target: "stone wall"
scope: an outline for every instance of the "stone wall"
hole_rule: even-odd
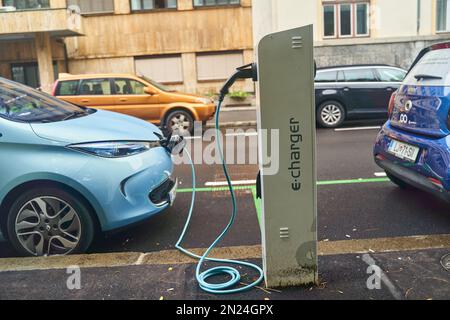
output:
[[[368,44],[340,45],[333,45],[329,46],[325,45],[315,46],[315,57],[318,67],[325,67],[341,65],[366,64],[386,64],[408,69],[417,55],[423,48],[435,43],[445,41],[442,39],[435,39],[431,40],[419,40],[396,42],[388,42]]]

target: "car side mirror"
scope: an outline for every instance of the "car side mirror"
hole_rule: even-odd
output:
[[[149,87],[145,87],[144,90],[145,93],[150,95],[154,95],[155,93],[155,91],[153,89]]]

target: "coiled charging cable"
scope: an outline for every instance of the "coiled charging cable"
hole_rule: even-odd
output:
[[[181,244],[186,234],[191,221],[192,216],[195,203],[196,191],[196,180],[195,167],[190,154],[187,150],[185,151],[189,160],[191,166],[193,191],[187,220],[179,239],[175,246],[178,250],[191,257],[199,260],[196,269],[196,278],[199,284],[200,288],[209,293],[218,294],[230,294],[243,292],[253,288],[261,283],[264,277],[263,270],[258,266],[254,264],[242,261],[210,258],[208,256],[214,248],[225,236],[233,225],[237,215],[237,206],[235,193],[228,171],[223,154],[220,138],[219,120],[219,116],[223,98],[220,98],[218,105],[215,119],[216,139],[216,144],[222,163],[223,169],[228,185],[232,201],[232,212],[231,217],[227,226],[218,237],[205,252],[202,256],[197,255],[183,248]],[[235,288],[239,283],[241,279],[241,274],[237,269],[229,266],[218,266],[201,272],[202,266],[206,261],[231,264],[247,267],[254,269],[259,273],[258,279],[252,283],[241,287]],[[217,275],[228,275],[230,280],[223,283],[211,283],[206,280]]]

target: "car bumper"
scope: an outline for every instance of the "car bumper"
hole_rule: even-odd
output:
[[[388,172],[410,184],[419,188],[437,195],[446,200],[450,200],[449,192],[450,190],[450,137],[438,138],[427,137],[404,132],[393,127],[388,120],[378,135],[375,143],[374,152],[375,162],[382,168]],[[392,140],[403,142],[420,148],[418,159],[414,162],[400,159],[391,154],[388,149]]]
[[[195,109],[198,115],[198,121],[207,121],[213,118],[216,112],[216,105],[214,104],[207,104],[209,105],[204,105]]]
[[[125,227],[147,219],[159,213],[169,207],[175,199],[177,183],[173,176],[173,164],[170,154],[163,148],[156,148],[135,156],[118,159],[106,159],[90,156],[90,160],[77,174],[77,181],[83,185],[101,208],[96,210],[100,223],[102,231],[109,231]],[[170,181],[170,188],[162,190],[162,186],[166,185]],[[152,197],[156,191],[161,191],[157,198]]]

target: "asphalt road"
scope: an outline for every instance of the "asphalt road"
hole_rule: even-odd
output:
[[[450,234],[450,205],[417,190],[401,190],[389,182],[362,183],[319,185],[318,190],[318,218],[319,240],[340,240],[442,234]],[[372,145],[377,133],[376,129],[341,131],[318,129],[317,134],[317,144],[318,181],[327,181],[375,178],[375,174],[381,171],[374,163],[372,157]],[[190,192],[180,192],[174,206],[162,214],[129,229],[116,234],[99,237],[90,248],[90,253],[117,252],[151,252],[167,249],[172,249],[184,225],[191,197]],[[201,248],[209,246],[228,221],[231,209],[231,202],[227,191],[198,193],[193,221],[185,242],[186,248]],[[260,243],[260,231],[252,191],[249,189],[238,191],[238,218],[235,226],[219,246],[232,246],[255,245]],[[211,182],[225,181],[220,165],[196,165],[198,187],[207,187]],[[232,165],[230,169],[233,180],[254,180],[258,170],[257,165]],[[175,169],[180,181],[180,189],[191,188],[190,168],[186,165],[180,165]],[[7,242],[0,242],[0,257],[10,257],[15,255]],[[249,154],[257,150],[249,147],[235,152]],[[355,124],[350,124],[349,129],[355,128]]]

